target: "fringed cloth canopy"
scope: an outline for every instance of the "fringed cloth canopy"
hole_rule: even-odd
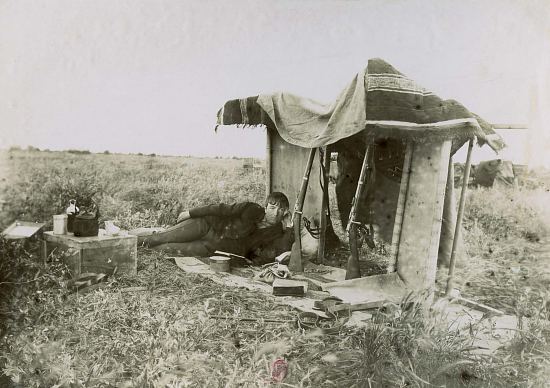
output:
[[[350,84],[343,90],[335,101],[329,105],[322,104],[310,99],[283,92],[267,95],[262,95],[227,101],[218,113],[217,125],[240,125],[249,126],[264,125],[276,128],[283,139],[289,143],[306,148],[311,148],[329,145],[366,129],[368,135],[375,137],[385,137],[423,141],[439,138],[453,139],[453,150],[457,149],[469,138],[476,136],[480,146],[486,143],[497,152],[504,147],[504,142],[488,123],[454,100],[443,100],[431,92],[423,88],[381,59],[370,59],[366,69],[356,75]]]

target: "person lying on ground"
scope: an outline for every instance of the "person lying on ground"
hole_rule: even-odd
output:
[[[269,252],[269,256],[279,254],[291,248],[291,228],[287,227],[290,216],[288,198],[282,192],[273,192],[267,197],[265,207],[253,202],[243,202],[231,204],[224,204],[210,205],[194,208],[179,214],[176,224],[164,230],[145,234],[134,231],[129,232],[138,236],[138,244],[173,254],[188,256],[212,256],[217,250],[247,257],[256,257],[261,252]],[[275,244],[277,249],[272,249],[271,244]]]

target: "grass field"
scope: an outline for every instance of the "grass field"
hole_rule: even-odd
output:
[[[416,307],[378,311],[369,329],[344,329],[332,335],[297,328],[295,311],[278,304],[275,298],[254,292],[224,287],[178,270],[174,263],[157,253],[142,248],[138,253],[138,276],[113,278],[101,289],[77,296],[66,289],[66,270],[56,256],[48,269],[39,264],[34,244],[22,245],[0,240],[0,310],[2,386],[35,387],[100,387],[269,386],[269,365],[276,357],[286,357],[291,371],[280,386],[375,387],[473,386],[496,387],[510,386],[543,387],[550,379],[550,336],[548,320],[550,274],[549,211],[550,195],[547,176],[533,174],[530,185],[514,189],[470,189],[463,231],[470,259],[458,265],[456,282],[463,295],[514,314],[530,324],[519,328],[512,344],[489,357],[471,352],[471,337],[450,331],[442,318]],[[0,228],[17,219],[46,221],[63,209],[71,197],[82,203],[92,197],[100,206],[102,220],[114,219],[124,228],[172,224],[180,211],[206,202],[263,201],[265,176],[262,172],[244,172],[239,159],[210,159],[131,155],[70,153],[15,150],[1,154],[8,168],[2,169]],[[124,292],[129,287],[146,287],[145,291]],[[443,284],[444,273],[438,273],[439,286]],[[227,315],[230,319],[210,318]]]

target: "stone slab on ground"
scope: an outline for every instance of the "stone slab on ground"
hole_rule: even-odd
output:
[[[518,331],[519,322],[516,316],[508,315],[494,315],[474,309],[463,304],[456,300],[441,298],[432,306],[433,310],[440,313],[443,318],[449,323],[449,330],[456,330],[469,334],[472,338],[472,345],[477,348],[475,352],[481,354],[491,354],[502,347],[508,346]],[[522,324],[525,326],[529,323],[525,320]]]
[[[400,303],[403,298],[410,292],[405,285],[396,272],[395,273],[376,275],[354,279],[346,280],[323,284],[322,289],[329,292],[333,296],[339,297],[344,302],[352,304],[356,304],[373,303],[377,302],[381,305],[385,302]]]
[[[174,257],[175,262],[178,267],[188,273],[199,274],[211,279],[216,283],[232,287],[242,287],[249,290],[253,290],[271,293],[272,289],[271,285],[250,279],[230,273],[222,272],[217,273],[212,270],[209,265],[206,264],[194,257]]]

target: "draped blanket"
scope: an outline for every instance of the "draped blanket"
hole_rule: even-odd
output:
[[[358,73],[332,104],[322,104],[313,100],[282,92],[228,101],[218,113],[218,124],[223,125],[239,124],[250,125],[273,125],[285,141],[298,146],[310,148],[328,145],[366,129],[371,135],[413,139],[418,140],[440,136],[447,138],[460,139],[462,144],[470,136],[476,136],[480,145],[487,143],[497,152],[505,145],[489,124],[454,100],[443,100],[405,76],[389,64],[381,59],[371,59],[364,70]]]

